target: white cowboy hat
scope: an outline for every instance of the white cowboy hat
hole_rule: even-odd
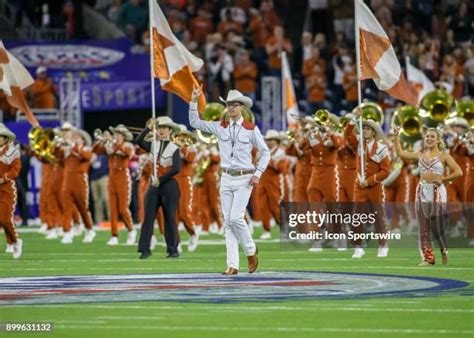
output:
[[[77,128],[76,128],[72,131],[78,134],[82,137],[84,141],[87,146],[91,146],[92,144],[92,139],[90,135],[84,130]]]
[[[41,73],[47,72],[47,68],[44,66],[40,66],[36,69],[36,73],[37,75]]]
[[[0,123],[0,136],[3,136],[13,141],[16,139],[16,135],[12,132],[2,123]]]
[[[451,126],[459,126],[467,129],[470,128],[469,122],[464,118],[462,117],[454,117],[456,118],[451,118],[446,120],[445,123],[446,125]]]
[[[115,127],[110,127],[109,130],[113,133],[117,132],[118,133],[122,134],[125,137],[126,141],[132,141],[133,139],[133,134],[127,129],[125,125],[121,124],[120,124]]]
[[[363,125],[368,126],[375,132],[375,138],[378,140],[384,138],[384,133],[380,125],[376,122],[372,120],[363,120],[362,123]]]
[[[269,140],[274,139],[280,141],[282,141],[282,135],[277,131],[273,129],[270,129],[266,131],[266,133],[264,137],[265,140]]]
[[[220,99],[221,101],[227,104],[230,102],[237,102],[242,103],[245,107],[250,108],[253,106],[253,100],[248,97],[243,95],[240,91],[236,90],[230,90],[228,93],[227,98],[224,100],[221,96]]]
[[[64,122],[60,128],[61,131],[66,131],[74,129],[73,125],[72,124],[68,122]]]
[[[173,121],[170,117],[166,116],[161,116],[156,119],[156,123],[157,127],[164,126],[171,128],[175,132],[179,132],[180,130],[180,129],[179,125],[174,122]]]

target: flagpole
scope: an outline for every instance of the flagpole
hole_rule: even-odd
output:
[[[355,27],[355,34],[356,56],[357,83],[358,99],[358,106],[359,108],[362,102],[362,98],[360,68],[360,47],[359,32],[359,28],[357,10],[357,2],[358,0],[354,0]],[[365,156],[364,152],[365,152],[364,146],[363,131],[362,114],[361,114],[358,122],[359,124],[359,136],[360,158],[361,173],[360,177],[363,182],[365,179],[365,167],[364,162]]]
[[[154,50],[154,42],[151,17],[152,13],[152,2],[157,0],[149,0],[149,19],[150,41],[150,68],[151,88],[152,110],[152,116],[153,122],[156,118],[155,103],[155,83],[153,71],[154,67],[154,56],[153,58]],[[153,153],[153,174],[156,179],[157,177],[157,165],[156,136],[156,123],[153,123],[152,133],[153,133],[152,147]]]
[[[281,99],[282,105],[281,103],[282,109],[282,130],[284,131],[286,128],[286,122],[285,99],[285,85],[284,80],[285,82],[284,73],[284,69],[283,58],[284,56],[286,60],[286,53],[285,51],[281,51],[281,57],[280,57],[282,62],[281,73],[281,94],[282,101]]]

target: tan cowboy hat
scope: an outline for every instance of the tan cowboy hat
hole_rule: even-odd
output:
[[[47,72],[47,68],[44,66],[40,66],[36,69],[36,73],[38,76],[38,74]]]
[[[77,128],[76,128],[72,131],[78,134],[82,137],[85,142],[85,143],[87,146],[91,146],[92,144],[92,139],[90,135],[84,130]]]
[[[118,124],[115,128],[113,127],[109,127],[109,130],[113,133],[117,132],[118,133],[122,134],[125,137],[126,141],[132,141],[133,139],[133,134],[128,130],[126,126],[122,124]]]
[[[228,93],[227,98],[224,100],[221,96],[220,99],[221,101],[227,104],[230,102],[237,102],[242,103],[245,107],[250,108],[253,106],[253,100],[248,97],[243,95],[240,91],[236,90],[230,90]]]
[[[281,134],[277,131],[273,129],[268,129],[270,130],[267,130],[265,135],[264,138],[265,140],[269,140],[273,139],[278,141],[282,141],[283,139]]]
[[[195,134],[191,132],[188,130],[186,125],[182,124],[178,124],[178,126],[180,129],[180,130],[176,132],[179,134],[185,134],[190,136],[195,137]]]
[[[171,128],[175,132],[179,132],[180,130],[180,129],[179,125],[174,122],[173,121],[170,117],[166,116],[161,116],[156,119],[156,123],[157,127],[164,126]]]
[[[453,126],[459,126],[467,129],[470,128],[469,122],[464,118],[462,117],[456,117],[454,118],[446,119],[445,124],[452,127]]]
[[[0,123],[0,136],[3,136],[13,141],[16,139],[16,135],[12,132],[2,123]]]

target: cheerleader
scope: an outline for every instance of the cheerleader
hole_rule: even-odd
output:
[[[435,255],[431,243],[431,238],[430,233],[433,233],[441,251],[443,265],[448,263],[448,252],[443,221],[446,212],[447,194],[444,183],[451,183],[453,180],[462,176],[462,170],[450,155],[444,151],[443,141],[435,128],[430,128],[425,132],[423,140],[423,150],[420,152],[414,152],[402,150],[398,136],[400,128],[395,131],[395,150],[400,157],[406,160],[417,160],[420,173],[420,179],[417,188],[416,195],[415,208],[419,226],[420,252],[422,256],[422,261],[421,266],[435,265]],[[445,176],[448,166],[450,174]]]

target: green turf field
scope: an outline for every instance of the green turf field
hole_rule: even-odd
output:
[[[426,268],[417,266],[420,259],[417,250],[393,249],[387,259],[376,259],[376,249],[368,249],[362,260],[351,260],[352,250],[340,253],[330,248],[321,253],[284,251],[277,242],[268,243],[258,242],[261,262],[259,271],[305,270],[435,277],[459,280],[470,283],[468,287],[450,292],[440,292],[427,297],[421,291],[416,297],[392,296],[349,299],[309,298],[302,300],[285,300],[221,303],[208,303],[163,301],[80,303],[46,305],[0,306],[0,323],[50,322],[54,324],[53,333],[25,333],[19,334],[0,332],[0,337],[30,336],[73,337],[283,337],[474,337],[474,249],[450,249],[450,261],[448,266],[438,265]],[[108,233],[99,232],[94,244],[82,244],[78,237],[73,245],[61,245],[58,241],[46,241],[43,235],[32,233],[23,234],[24,254],[19,261],[13,261],[10,254],[0,254],[0,277],[35,276],[175,273],[212,272],[218,279],[225,266],[225,245],[200,245],[195,253],[185,253],[177,260],[166,260],[163,246],[157,247],[153,256],[145,261],[138,260],[137,248],[127,246],[107,247]],[[212,235],[201,238],[207,240],[223,240],[218,235]],[[245,257],[241,257],[243,271],[246,266]],[[285,292],[277,286],[273,293]]]

